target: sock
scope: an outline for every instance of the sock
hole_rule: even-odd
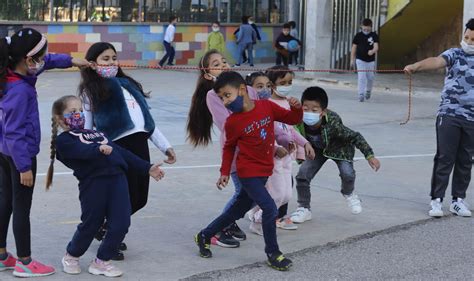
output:
[[[8,257],[8,253],[6,252],[1,254],[0,255],[0,260],[6,260]]]
[[[22,263],[23,265],[27,265],[31,263],[32,260],[30,256],[29,258],[19,258],[19,259]]]

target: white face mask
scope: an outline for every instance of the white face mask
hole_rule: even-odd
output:
[[[289,86],[277,86],[276,89],[276,94],[281,97],[285,98],[286,97],[291,93],[292,89],[292,85],[287,85]]]
[[[212,30],[215,32],[217,32],[221,29],[218,27],[212,27]]]
[[[251,26],[254,22],[252,21],[248,21],[248,22]]]
[[[464,52],[468,54],[474,54],[474,45],[467,44],[463,39],[461,42],[461,46]]]

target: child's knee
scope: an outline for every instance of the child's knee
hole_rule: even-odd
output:
[[[341,180],[344,182],[354,182],[356,177],[355,172],[353,171],[346,171],[348,172],[344,172],[340,174]]]

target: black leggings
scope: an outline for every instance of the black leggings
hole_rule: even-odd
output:
[[[0,248],[6,248],[6,242],[10,219],[13,213],[13,230],[18,257],[27,257],[31,255],[31,241],[30,218],[30,212],[34,187],[27,187],[20,184],[20,174],[17,170],[11,157],[5,155],[0,153]],[[36,176],[36,158],[32,158],[32,168],[34,179]]]
[[[149,189],[149,177],[138,173],[133,169],[128,169],[127,173],[128,187],[130,197],[131,207],[132,214],[143,208],[147,202]],[[150,162],[150,159],[148,143],[149,134],[144,132],[140,132],[127,136],[115,141],[116,144],[128,150],[139,157],[148,162]]]

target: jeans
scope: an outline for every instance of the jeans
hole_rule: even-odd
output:
[[[445,192],[449,183],[450,173],[454,170],[452,180],[452,197],[466,198],[466,192],[470,182],[472,166],[474,159],[474,122],[459,117],[443,116],[438,116],[436,122],[437,144],[437,151],[434,158],[434,162],[431,186],[431,194],[432,198],[444,198]]]
[[[375,72],[371,71],[363,71],[366,70],[375,70],[375,62],[366,62],[362,60],[358,59],[356,61],[358,80],[358,92],[360,96],[364,96],[367,92],[371,92],[373,87],[373,83],[375,75]]]
[[[277,208],[273,200],[265,187],[268,177],[255,177],[251,178],[240,178],[240,182],[242,183],[242,189],[235,202],[227,211],[223,213],[213,221],[204,229],[201,232],[204,236],[210,238],[227,226],[231,223],[243,217],[247,211],[253,207],[254,202],[263,210],[262,223],[265,245],[265,251],[267,254],[271,254],[279,250],[276,233],[276,226],[275,221],[278,214]]]
[[[299,207],[302,207],[310,209],[311,194],[310,189],[310,184],[312,180],[317,173],[328,159],[321,154],[323,153],[317,153],[315,160],[305,160],[301,165],[299,169],[298,173],[296,177],[296,186],[298,199],[297,200]],[[338,167],[340,173],[341,183],[341,193],[344,195],[351,195],[354,189],[355,183],[356,174],[352,162],[343,160],[334,160]]]
[[[166,52],[164,56],[160,61],[159,63],[161,66],[164,65],[165,62],[168,58],[168,64],[172,64],[173,61],[175,56],[175,50],[173,46],[169,43],[167,41],[163,41],[163,42]]]
[[[247,43],[245,44],[241,43],[238,45],[239,51],[239,56],[238,63],[239,65],[243,63],[243,54],[247,49],[248,55],[248,61],[250,65],[253,65],[253,44],[251,43]]]
[[[235,191],[233,195],[229,201],[227,203],[224,208],[223,212],[226,212],[235,202],[238,196],[241,191],[242,187],[241,183],[237,175],[237,172],[233,172],[232,171],[231,176],[235,189]]]

